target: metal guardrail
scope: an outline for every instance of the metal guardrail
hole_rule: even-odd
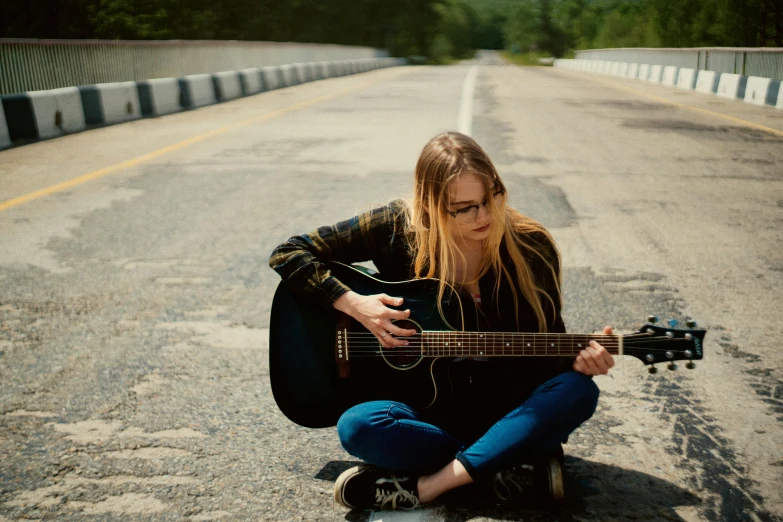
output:
[[[296,43],[226,41],[128,41],[0,39],[0,95],[65,87],[114,82],[133,81],[198,74],[290,63],[347,60],[388,56],[385,51],[367,47]]]
[[[690,48],[684,49],[629,48],[625,49],[607,49],[576,51],[576,59],[600,60],[657,65],[671,65],[695,69],[762,77],[783,80],[783,48]]]

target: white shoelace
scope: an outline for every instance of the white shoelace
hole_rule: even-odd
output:
[[[411,492],[404,490],[399,483],[396,477],[392,476],[392,480],[397,490],[392,492],[380,488],[376,488],[376,497],[375,502],[381,509],[387,504],[391,503],[392,510],[396,510],[398,501],[400,500],[409,502],[412,506],[408,507],[400,506],[400,509],[407,509],[405,510],[415,509],[419,504],[419,498]]]

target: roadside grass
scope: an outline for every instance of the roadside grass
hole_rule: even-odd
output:
[[[515,54],[508,50],[505,50],[500,52],[501,57],[506,61],[513,64],[525,66],[552,66],[551,60],[553,59],[552,54],[544,51],[533,51],[523,52]],[[569,51],[564,58],[574,58],[574,51]],[[549,60],[551,63],[542,63],[538,60]]]
[[[516,65],[529,66],[548,66],[551,64],[545,64],[539,63],[538,59],[551,58],[551,54],[546,52],[536,51],[523,52],[516,54],[504,49],[500,54],[503,59],[508,62]]]

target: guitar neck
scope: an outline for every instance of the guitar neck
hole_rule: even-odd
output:
[[[623,355],[623,335],[587,334],[560,334],[526,333],[443,331],[425,331],[420,334],[424,357],[468,357],[551,356],[575,356],[593,340],[602,345],[611,355]]]

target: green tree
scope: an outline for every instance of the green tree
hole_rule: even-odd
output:
[[[517,47],[523,50],[540,49],[543,38],[543,33],[540,21],[540,6],[538,0],[520,0],[510,13],[504,28],[505,40],[508,47]]]

